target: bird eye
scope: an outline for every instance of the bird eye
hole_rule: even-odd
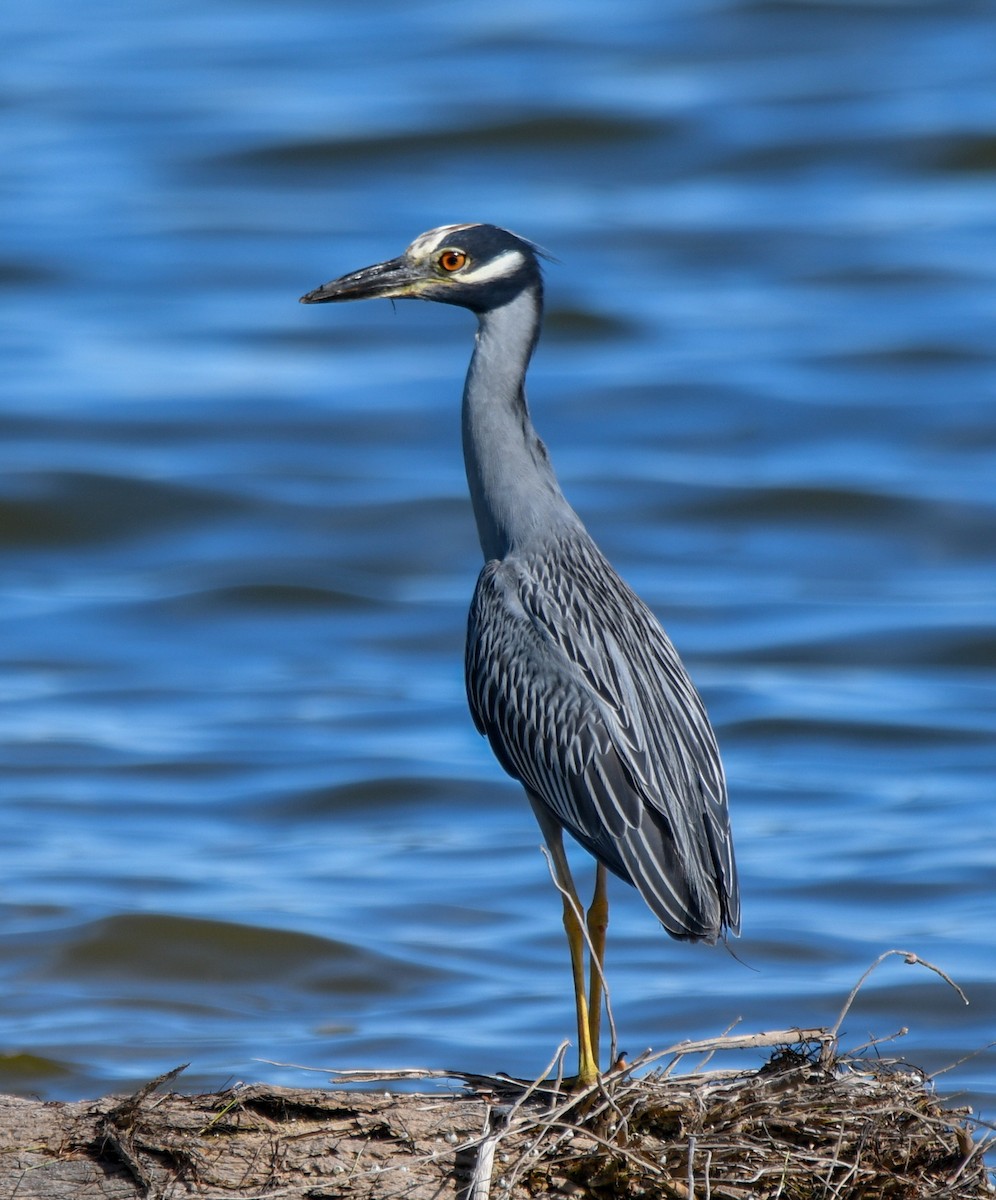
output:
[[[456,250],[446,250],[440,256],[438,261],[441,268],[447,272],[455,272],[464,266],[467,262],[467,256],[464,252]]]

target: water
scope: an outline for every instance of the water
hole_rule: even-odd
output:
[[[996,1116],[993,776],[996,765],[996,487],[994,42],[989,6],[971,3],[640,3],[422,4],[239,0],[77,6],[42,0],[5,13],[2,96],[0,514],[2,548],[0,1087],[68,1098],[126,1088],[189,1059],[188,1087],[217,1088],[235,1079],[314,1082],[291,1066],[422,1065],[535,1075],[573,1024],[559,914],[527,805],[473,730],[463,702],[461,637],[479,556],[461,468],[457,405],[474,323],[467,313],[414,304],[301,309],[296,297],[325,279],[399,252],[418,232],[449,220],[492,220],[549,247],[548,326],[531,374],[531,405],[567,492],[614,563],[660,613],[706,698],[725,754],[744,893],[741,956],[668,941],[631,890],[615,885],[608,972],[623,1047],[631,1053],[721,1031],[832,1023],[856,978],[884,949],[908,948],[948,971],[970,994],[969,1008],[933,974],[891,959],[868,982],[845,1025],[845,1046],[910,1027],[898,1050],[933,1072],[979,1050],[940,1083]]]

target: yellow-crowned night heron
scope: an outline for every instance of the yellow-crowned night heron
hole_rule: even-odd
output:
[[[523,382],[541,325],[543,288],[537,248],[511,232],[483,223],[436,228],[416,239],[400,257],[332,280],[301,298],[307,304],[381,297],[430,300],[465,307],[477,314],[479,326],[463,394],[462,423],[465,466],[485,563],[471,604],[466,649],[466,683],[471,714],[504,769],[523,784],[545,839],[563,896],[576,999],[581,1083],[597,1078],[603,990],[601,967],[608,916],[605,868],[634,885],[673,938],[713,943],[726,931],[739,932],[740,907],[723,769],[705,709],[670,641],[650,611],[610,566],[567,501],[529,416]],[[589,989],[586,997],[583,915],[561,839],[565,829],[597,859],[594,900],[588,911]]]

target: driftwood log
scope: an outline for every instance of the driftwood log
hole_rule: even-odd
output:
[[[833,1031],[797,1030],[684,1044],[667,1064],[637,1078],[631,1068],[622,1068],[582,1094],[545,1079],[528,1085],[500,1077],[462,1076],[462,1085],[420,1094],[243,1086],[222,1093],[188,1096],[168,1091],[182,1068],[154,1080],[132,1096],[63,1104],[0,1096],[0,1200],[176,1200],[180,1197],[274,1200],[524,1200],[528,1197],[660,1197],[699,1200],[920,1200],[931,1197],[965,1200],[996,1195],[983,1158],[990,1144],[963,1109],[945,1109],[921,1072],[876,1058],[835,1057]],[[760,1070],[674,1072],[678,1060],[691,1052],[710,1054],[733,1045],[779,1045]],[[438,1078],[442,1072],[396,1072],[392,1078]]]

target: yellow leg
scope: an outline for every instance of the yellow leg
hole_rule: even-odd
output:
[[[587,924],[590,950],[588,1012],[589,1038],[597,1063],[599,1048],[604,986],[604,960],[608,920],[607,871],[599,862],[596,868],[595,887],[592,902],[587,914]]]
[[[559,829],[552,833],[549,829],[545,831],[557,882],[562,892],[564,925],[570,951],[577,1015],[579,1064],[578,1083],[587,1087],[599,1077],[598,1054],[598,1031],[600,1019],[600,992],[594,1023],[595,1037],[593,1042],[591,1017],[585,991],[584,962],[585,940],[582,922],[582,909],[563,847]]]

